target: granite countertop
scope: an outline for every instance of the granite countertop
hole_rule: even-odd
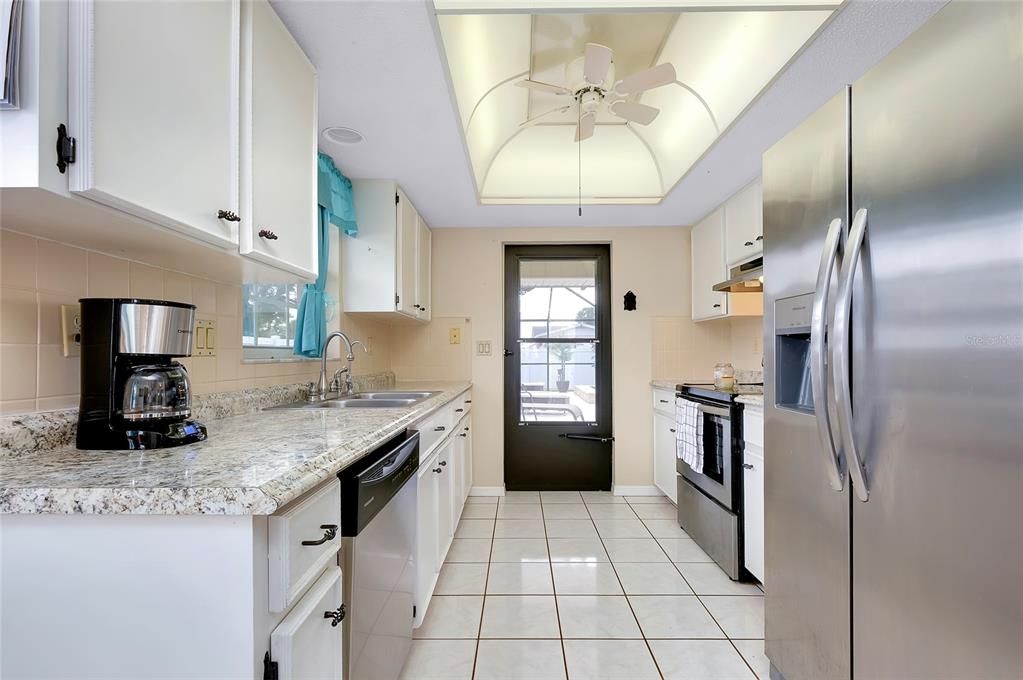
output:
[[[747,394],[736,397],[736,401],[755,408],[763,409],[764,405],[764,397],[762,393],[760,394]]]
[[[412,407],[359,409],[274,409],[207,422],[209,437],[205,442],[173,448],[138,451],[81,451],[69,446],[32,452],[16,459],[5,460],[0,468],[0,514],[166,514],[268,515],[361,458],[382,441],[449,402],[472,385],[466,381],[398,383],[394,388],[442,392]]]

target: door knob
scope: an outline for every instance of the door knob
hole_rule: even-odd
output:
[[[755,469],[753,465],[748,463],[743,463],[743,467],[744,469],[748,469],[750,470]]]

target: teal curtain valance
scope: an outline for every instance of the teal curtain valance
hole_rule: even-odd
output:
[[[326,296],[324,292],[330,260],[330,230],[332,226],[342,229],[344,233],[355,236],[358,231],[351,181],[339,171],[329,156],[318,153],[318,275],[315,283],[306,284],[297,314],[293,351],[295,355],[313,358],[320,356],[326,335]]]
[[[330,157],[320,152],[318,156],[318,202],[320,206],[327,210],[329,222],[340,228],[347,234],[353,236],[358,232],[351,181],[338,170]]]

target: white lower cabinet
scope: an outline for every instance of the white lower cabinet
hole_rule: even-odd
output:
[[[470,395],[466,393],[423,423],[420,431],[434,433],[438,422],[455,422],[453,427],[444,426],[443,435],[439,440],[432,439],[421,453],[421,460],[417,478],[418,506],[416,552],[415,618],[417,627],[424,620],[439,574],[451,544],[472,483],[471,421],[464,404],[470,404]]]
[[[274,630],[271,635],[270,646],[270,656],[277,664],[277,680],[335,680],[342,677],[343,663],[342,638],[342,570],[335,566],[327,569]]]
[[[746,413],[744,419],[744,431],[745,435],[743,464],[744,472],[744,512],[743,519],[745,566],[747,570],[762,582],[764,581],[764,454],[762,446],[757,442],[762,440],[763,417],[758,413]]]
[[[438,519],[435,540],[438,566],[442,565],[454,534],[454,523],[456,519],[453,498],[454,487],[453,478],[455,471],[452,454],[455,445],[449,436],[440,446],[437,458],[437,467],[432,470],[438,477],[438,494],[437,513]]]
[[[654,411],[654,481],[656,486],[670,498],[673,502],[677,502],[676,435],[675,420],[673,415],[658,411]]]

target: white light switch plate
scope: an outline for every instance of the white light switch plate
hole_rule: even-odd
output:
[[[64,357],[80,356],[81,352],[81,317],[79,305],[61,305],[61,319],[63,354]]]

